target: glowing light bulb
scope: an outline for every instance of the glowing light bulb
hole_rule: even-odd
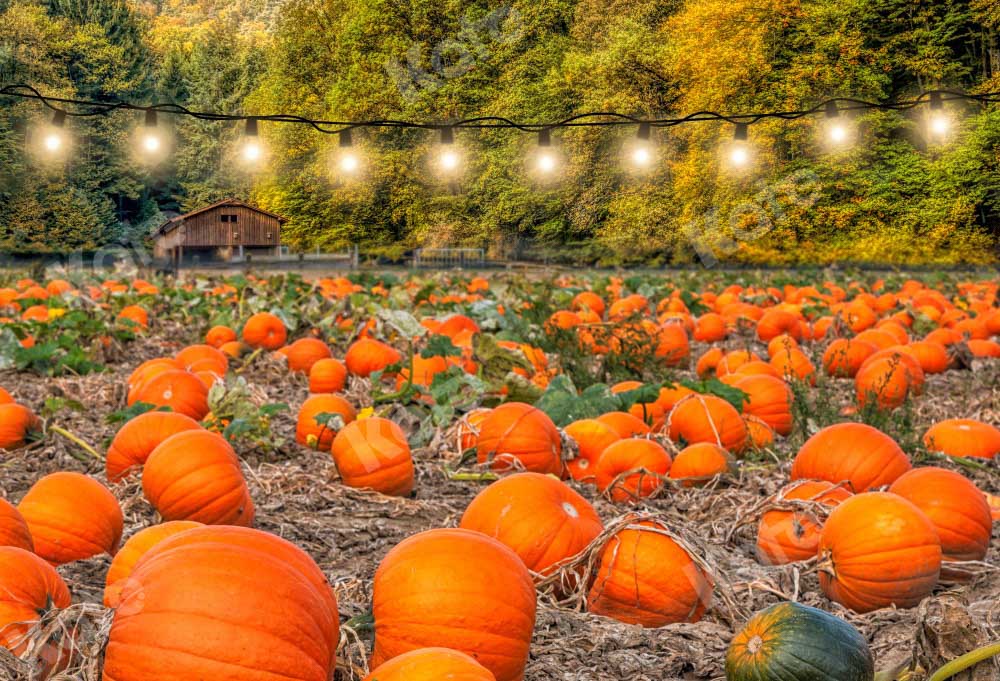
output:
[[[555,157],[550,153],[543,153],[539,156],[537,164],[538,169],[544,173],[550,173],[554,171],[558,165]]]
[[[632,160],[635,165],[641,167],[647,167],[652,162],[652,154],[649,149],[643,146],[644,147],[639,147],[634,150],[632,156]]]
[[[733,166],[740,168],[747,166],[750,160],[749,150],[744,145],[735,145],[730,151],[730,161]]]
[[[47,133],[43,141],[43,144],[46,151],[50,153],[56,153],[62,149],[64,143],[62,135],[58,132],[52,131]]]
[[[458,168],[460,161],[459,155],[453,150],[448,149],[442,152],[439,159],[441,168],[445,171],[450,172]]]
[[[162,147],[162,142],[158,135],[150,133],[145,135],[143,139],[142,146],[145,151],[152,154],[158,152]]]
[[[355,173],[360,168],[360,160],[352,153],[345,153],[340,160],[340,168],[344,173],[351,174]]]
[[[246,143],[243,150],[244,159],[250,162],[256,162],[262,157],[262,150],[259,142],[252,140]]]
[[[831,142],[835,144],[842,144],[848,140],[848,131],[844,125],[837,123],[830,126],[828,132],[828,137]]]
[[[940,137],[947,135],[951,127],[949,119],[944,113],[937,112],[932,115],[930,122],[930,130],[933,135]]]

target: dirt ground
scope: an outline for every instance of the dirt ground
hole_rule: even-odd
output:
[[[703,489],[666,488],[642,508],[661,514],[672,529],[692,538],[713,570],[717,586],[711,607],[701,622],[648,630],[556,606],[541,599],[526,677],[527,681],[621,679],[630,681],[724,679],[723,657],[731,637],[753,611],[786,598],[827,609],[849,619],[869,638],[879,671],[914,662],[919,670],[933,669],[947,660],[1000,637],[1000,525],[996,525],[987,562],[970,568],[966,583],[941,585],[919,608],[855,615],[826,600],[810,564],[766,568],[754,560],[754,522],[727,540],[727,535],[753,506],[786,483],[793,445],[779,442],[771,458],[744,464],[737,477]],[[455,457],[454,442],[443,433],[430,446],[416,450],[417,481],[414,499],[390,498],[341,486],[330,456],[294,445],[294,415],[279,414],[275,428],[289,442],[275,453],[241,452],[257,511],[257,527],[283,536],[309,552],[335,586],[343,623],[369,610],[373,574],[381,558],[400,540],[421,530],[456,525],[467,504],[487,483],[449,480],[443,464]],[[126,377],[141,360],[175,352],[183,344],[197,341],[176,329],[160,330],[122,354],[109,373],[52,379],[0,372],[0,384],[38,411],[47,397],[60,396],[81,401],[84,411],[64,410],[52,419],[103,451],[116,429],[104,418],[124,406]],[[917,431],[944,417],[966,416],[1000,424],[1000,362],[927,378],[926,393],[916,404]],[[66,440],[53,437],[28,449],[3,455],[0,494],[16,503],[39,477],[59,469],[87,472],[104,481],[103,463],[78,461],[79,451]],[[272,360],[263,356],[243,374],[273,402],[286,402],[295,409],[307,395],[306,378],[292,377]],[[77,602],[100,604],[109,559],[105,556],[60,568]],[[373,633],[364,627],[344,634],[337,680],[363,678]],[[126,514],[126,537],[157,520],[135,481],[114,488]],[[108,617],[92,607],[87,615],[96,622],[88,652],[92,659],[70,678],[98,681],[100,639],[106,635]],[[987,492],[1000,495],[1000,467],[981,470],[960,469]],[[625,511],[602,498],[590,487],[576,486],[607,523]],[[1000,667],[984,664],[958,681],[1000,680]],[[0,678],[27,678],[8,661],[0,660]],[[851,382],[836,383],[838,399],[848,400]],[[352,394],[364,394],[362,384]],[[694,345],[692,358],[702,349]]]

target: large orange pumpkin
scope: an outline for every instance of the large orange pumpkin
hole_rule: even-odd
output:
[[[669,472],[669,478],[679,481],[686,487],[700,486],[705,484],[716,476],[733,472],[735,468],[735,460],[727,450],[713,443],[696,443],[685,448],[675,456]]]
[[[244,343],[253,348],[261,348],[265,350],[274,351],[284,346],[287,339],[287,330],[283,322],[276,315],[266,312],[262,312],[253,315],[247,320],[242,331],[242,338]]]
[[[172,435],[155,448],[146,461],[142,478],[144,495],[165,520],[187,520],[210,524],[250,526],[254,518],[254,506],[236,454],[226,440],[218,434],[203,429],[185,431]]]
[[[611,427],[596,419],[584,419],[573,422],[564,428],[565,434],[574,440],[577,445],[577,456],[571,460],[567,462],[567,468],[572,478],[579,481],[593,480],[595,476],[595,467],[600,455],[607,446],[621,439],[618,433]]]
[[[42,478],[34,484],[18,505],[18,509],[28,526],[38,555],[54,565],[60,565],[104,554],[114,555],[117,551],[123,530],[123,515],[117,499],[99,482],[83,474],[72,472],[56,472]]]
[[[183,367],[175,358],[155,358],[142,363],[134,369],[127,380],[128,402],[130,405],[135,402],[135,395],[140,387],[147,381],[156,376],[167,371],[183,369]]]
[[[496,681],[494,675],[470,656],[454,650],[443,648],[424,648],[405,653],[386,662],[370,673],[363,681]]]
[[[744,413],[758,418],[768,425],[778,434],[786,436],[792,431],[793,419],[791,411],[793,396],[791,389],[783,380],[766,375],[760,374],[747,376],[736,381],[733,386],[747,394],[744,404]]]
[[[928,449],[956,457],[973,457],[991,459],[1000,454],[1000,429],[986,423],[972,419],[946,419],[933,425],[925,432],[923,440]]]
[[[938,581],[942,557],[941,544],[933,523],[919,508],[898,495],[884,492],[870,492],[856,495],[840,503],[829,516],[822,530],[818,549],[820,586],[829,598],[857,612],[862,613],[894,605],[903,608],[914,607],[933,590]]]
[[[113,608],[117,607],[121,591],[130,577],[138,561],[155,546],[170,536],[192,529],[204,526],[200,523],[191,521],[170,521],[148,527],[136,533],[125,542],[112,561],[107,573],[103,602],[106,607]]]
[[[347,370],[342,362],[333,358],[322,358],[313,364],[309,372],[309,389],[312,394],[335,393],[343,391],[346,384]]]
[[[369,338],[361,338],[350,346],[345,356],[345,365],[350,373],[357,376],[366,377],[377,371],[382,371],[392,365],[399,363],[402,358],[401,354],[393,347],[385,343]]]
[[[588,609],[592,613],[651,628],[679,622],[695,622],[701,619],[711,600],[713,580],[682,546],[665,533],[667,527],[655,521],[643,521],[627,526],[611,537],[601,552],[594,582],[588,594]]]
[[[981,560],[986,556],[989,546],[992,527],[991,512],[984,495],[975,484],[961,474],[937,467],[922,467],[907,472],[893,483],[889,491],[905,498],[926,514],[937,530],[944,559],[960,561]]]
[[[21,548],[3,545],[0,549],[0,646],[9,650],[17,657],[28,651],[28,634],[32,627],[52,610],[69,608],[71,597],[65,582],[55,569],[38,556]],[[35,653],[45,667],[38,678],[47,678],[46,672],[59,664],[66,646],[65,642],[53,641],[43,643],[44,649]],[[60,630],[55,636],[64,633]]]
[[[140,415],[127,422],[116,434],[106,454],[106,474],[109,481],[116,482],[122,479],[133,469],[141,469],[156,446],[172,435],[182,431],[199,429],[203,427],[195,420],[182,414],[172,412],[152,411]]]
[[[890,484],[912,467],[909,458],[892,438],[871,426],[858,423],[842,423],[830,426],[819,431],[803,444],[793,461],[791,472],[791,480],[812,479],[835,483],[848,482],[853,492],[863,492]]]
[[[739,453],[746,447],[748,437],[746,425],[739,412],[730,404],[717,396],[697,394],[684,398],[671,411],[668,421],[670,438],[675,441],[690,444],[701,442],[711,442],[719,445],[734,453]]]
[[[822,524],[820,515],[803,510],[772,510],[765,512],[758,523],[757,538],[757,551],[761,562],[771,565],[781,565],[791,562],[807,560],[816,556]],[[834,485],[830,482],[805,480],[791,483],[778,494],[779,499],[807,502],[833,507],[851,496],[850,492],[843,487]]]
[[[468,654],[493,673],[497,681],[521,681],[535,623],[536,597],[530,573],[516,553],[497,540],[478,532],[462,529],[435,529],[415,535],[401,542],[388,553],[376,571],[373,590],[373,611],[375,622],[375,645],[371,665],[375,668],[402,654],[429,646],[443,646]]]
[[[460,527],[480,532],[498,540],[513,550],[532,572],[542,575],[550,574],[560,562],[574,556],[587,547],[602,531],[602,524],[596,512],[588,501],[566,485],[553,477],[536,473],[518,473],[495,482],[478,494],[467,508],[460,522]]]
[[[12,450],[24,446],[29,438],[41,429],[41,423],[32,411],[23,405],[11,402],[11,403],[0,404],[0,450]]]
[[[918,380],[906,362],[889,357],[877,357],[878,352],[865,362],[855,376],[855,386],[858,403],[863,406],[872,402],[882,409],[893,409],[902,405],[911,394],[920,394],[919,386],[914,382]],[[919,380],[922,384],[923,376],[918,365],[917,370],[921,372]],[[903,355],[915,362],[909,355]]]
[[[137,402],[150,404],[156,407],[168,407],[177,413],[183,414],[197,420],[204,418],[209,413],[208,398],[208,387],[196,375],[184,370],[168,370],[154,376],[141,384],[129,399],[130,404]]]
[[[353,406],[345,399],[339,395],[325,394],[318,394],[308,398],[301,407],[298,415],[296,431],[296,441],[301,445],[328,452],[338,431],[334,423],[321,423],[317,421],[317,417],[326,414],[338,414],[345,425],[355,420],[356,412]]]
[[[408,441],[400,426],[389,420],[378,416],[350,422],[337,434],[332,443],[331,451],[344,484],[350,487],[372,489],[389,496],[406,496],[412,492],[414,483],[414,466]]]
[[[659,476],[666,476],[671,468],[672,461],[668,452],[660,445],[652,440],[640,438],[629,438],[619,440],[611,444],[601,453],[594,470],[598,488],[605,492],[609,491],[613,500],[618,502],[635,501],[651,494],[663,484]]]
[[[277,679],[288,681],[329,681],[336,667],[336,651],[340,634],[336,600],[322,572],[308,555],[285,540],[265,532],[234,527],[197,528],[174,535],[156,544],[137,564],[121,592],[106,651],[103,681],[150,681],[154,679],[225,679],[229,681],[258,681]]]
[[[11,546],[34,552],[34,543],[30,531],[23,517],[17,509],[5,499],[0,498],[0,546]]]
[[[510,402],[498,406],[483,420],[477,440],[477,460],[481,463],[489,462],[494,470],[505,471],[521,469],[541,473],[561,474],[563,468],[561,439],[557,429],[549,417],[536,407],[522,403]]]

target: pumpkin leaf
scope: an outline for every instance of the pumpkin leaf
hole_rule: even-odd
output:
[[[435,357],[460,357],[462,354],[462,350],[454,345],[452,341],[448,336],[440,335],[430,335],[426,346],[421,352],[422,359],[429,359]]]
[[[474,339],[473,355],[481,367],[481,375],[488,384],[497,389],[508,382],[508,376],[514,368],[520,368],[528,372],[533,372],[534,368],[522,352],[507,349],[500,346],[495,336],[488,334],[479,334]]]
[[[17,360],[16,361],[17,352],[21,347],[20,343],[16,335],[9,328],[5,328],[0,331],[0,370],[12,369],[16,366]]]
[[[159,408],[152,404],[143,402],[135,402],[124,410],[120,410],[109,414],[106,418],[106,422],[110,424],[121,423],[125,423],[142,414],[152,411],[173,411],[167,406]]]
[[[741,390],[732,386],[727,385],[716,378],[709,378],[709,379],[697,381],[691,380],[680,381],[680,385],[688,388],[702,394],[710,394],[724,399],[742,413],[744,404],[748,399],[748,394]]]
[[[392,328],[403,337],[412,339],[421,338],[428,334],[428,329],[420,324],[418,320],[411,314],[404,310],[399,310],[379,309],[377,316],[382,322]]]

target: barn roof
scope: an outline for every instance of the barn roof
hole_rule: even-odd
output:
[[[225,207],[240,206],[275,219],[281,224],[288,222],[288,219],[274,213],[259,208],[237,199],[229,198],[204,207],[180,216],[174,217],[159,227],[154,236],[159,236],[173,230],[178,227],[187,219],[220,207]]]

